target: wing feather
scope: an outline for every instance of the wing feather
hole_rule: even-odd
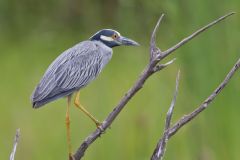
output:
[[[62,53],[49,67],[45,73],[42,79],[39,83],[32,95],[32,102],[44,100],[42,99],[60,94],[64,92],[75,89],[78,90],[86,85],[98,75],[102,68],[102,55],[97,49],[95,44],[89,41],[84,42],[80,43]]]

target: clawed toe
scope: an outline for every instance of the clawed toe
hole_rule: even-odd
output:
[[[71,154],[69,154],[69,160],[75,160],[75,157]]]
[[[102,132],[100,133],[104,133],[104,129],[102,128],[102,124],[104,124],[100,122],[96,122],[96,124],[97,128]]]

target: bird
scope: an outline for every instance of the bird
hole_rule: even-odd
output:
[[[63,97],[67,97],[66,123],[67,137],[68,151],[69,159],[72,159],[71,143],[70,136],[70,124],[69,109],[72,95],[75,94],[74,105],[78,108],[84,113],[99,127],[101,124],[97,119],[80,104],[79,98],[80,94],[80,90],[85,87],[97,77],[106,65],[110,60],[112,56],[113,52],[112,48],[119,46],[140,46],[137,42],[121,35],[118,31],[111,29],[102,29],[94,34],[87,40],[78,43],[72,47],[66,50],[62,53],[51,63],[46,71],[40,81],[35,88],[31,96],[32,107],[35,109],[42,107],[46,104]]]

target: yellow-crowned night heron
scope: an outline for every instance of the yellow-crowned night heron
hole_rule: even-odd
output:
[[[119,32],[111,29],[104,29],[99,31],[87,40],[79,43],[67,50],[57,57],[48,68],[41,80],[35,89],[31,97],[33,108],[38,108],[50,102],[62,97],[67,97],[66,125],[67,127],[67,139],[68,143],[69,155],[71,158],[70,132],[69,108],[71,99],[71,95],[75,92],[77,92],[74,102],[75,106],[84,112],[87,116],[91,118],[98,127],[101,123],[97,120],[84,108],[80,105],[79,98],[79,90],[89,84],[93,80],[97,77],[107,63],[108,63],[112,56],[112,48],[116,46],[125,45],[130,45],[134,46],[138,45],[138,43],[125,37],[121,36]]]

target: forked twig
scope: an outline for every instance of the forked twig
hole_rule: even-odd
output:
[[[230,80],[236,72],[240,67],[240,57],[226,76],[224,80],[221,83],[203,103],[197,108],[192,112],[184,116],[171,127],[169,131],[169,138],[173,136],[177,131],[189,122],[197,116],[204,110],[209,106],[209,105],[224,88],[229,82]]]
[[[164,135],[162,136],[153,152],[151,160],[157,160],[162,159],[163,156],[165,152],[165,149],[166,141],[171,138],[174,134],[176,134],[178,130],[182,128],[183,126],[187,124],[192,120],[197,117],[200,113],[208,107],[209,107],[209,105],[215,98],[224,88],[229,82],[230,80],[236,72],[240,67],[240,59],[238,59],[238,60],[234,65],[233,67],[226,76],[224,80],[223,81],[203,103],[196,109],[192,112],[184,116],[179,120],[170,128],[165,129]],[[168,120],[169,122],[172,120]],[[169,124],[170,126],[170,123]]]

